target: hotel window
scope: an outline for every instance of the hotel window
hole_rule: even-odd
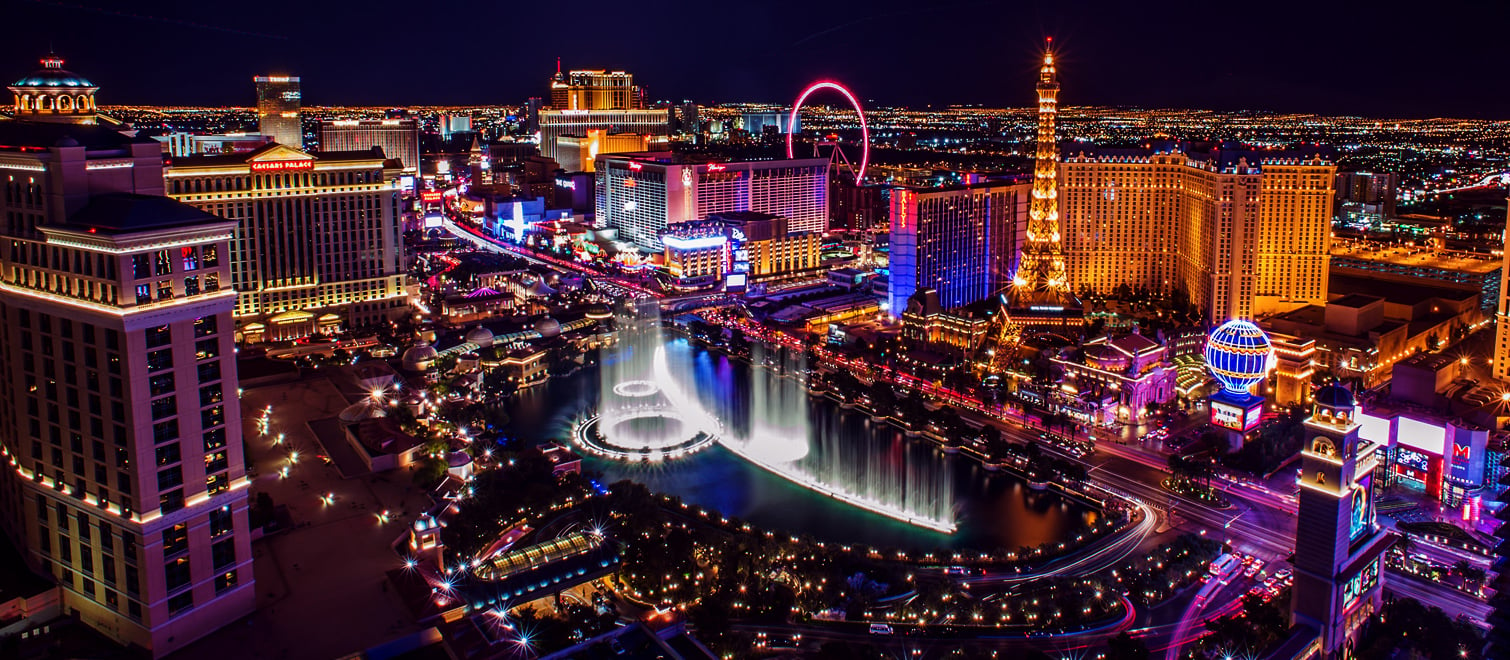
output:
[[[160,250],[155,253],[155,266],[154,271],[155,275],[165,275],[173,273],[172,261],[168,250]]]
[[[167,514],[184,508],[184,500],[182,488],[162,493],[161,492],[159,505],[162,513]]]
[[[197,295],[200,291],[199,276],[189,276],[184,279],[184,292],[186,296],[190,296]]]
[[[235,563],[236,559],[235,552],[235,541],[233,537],[216,543],[212,547],[212,558],[214,567],[218,569],[224,568]]]
[[[164,280],[157,282],[156,295],[158,300],[168,300],[174,297],[173,285],[171,280]]]
[[[220,287],[218,274],[211,273],[204,276],[204,291],[208,293],[217,291]]]
[[[164,569],[165,583],[168,591],[172,592],[189,585],[191,581],[190,560],[186,557],[180,557],[165,564]]]
[[[151,284],[141,284],[136,286],[136,304],[146,304],[151,302]]]
[[[182,468],[176,466],[167,469],[161,470],[157,473],[157,483],[159,491],[164,491],[176,488],[183,484]]]
[[[149,372],[159,371],[165,369],[172,368],[173,364],[172,355],[172,350],[169,348],[152,351],[148,354],[147,365]]]
[[[145,254],[137,254],[132,256],[133,262],[133,276],[136,280],[152,276],[150,255]]]
[[[182,271],[192,271],[198,268],[199,261],[198,248],[190,246],[180,248],[182,267]]]
[[[211,511],[209,515],[210,529],[210,535],[212,539],[217,538],[223,535],[234,531],[234,517],[228,505]]]
[[[216,577],[214,582],[216,594],[229,589],[234,588],[237,584],[237,572],[233,570]]]

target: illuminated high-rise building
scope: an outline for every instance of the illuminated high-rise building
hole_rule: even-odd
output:
[[[891,192],[889,311],[900,317],[914,293],[920,289],[935,289],[939,304],[948,311],[988,299],[1002,290],[1012,273],[1010,259],[1023,240],[1021,233],[1031,212],[1032,186],[1026,183],[985,183],[937,188],[898,187]]]
[[[595,167],[595,192],[598,225],[619,229],[619,240],[634,243],[649,252],[662,251],[660,234],[671,224],[703,219],[715,214],[732,211],[757,211],[787,218],[789,231],[823,233],[828,225],[828,182],[830,162],[827,158],[715,163],[690,161],[667,151],[635,154],[598,155]]]
[[[275,142],[298,149],[303,149],[303,133],[300,113],[301,105],[300,77],[295,76],[255,76],[259,132],[272,137]]]
[[[381,148],[386,158],[399,160],[405,173],[416,173],[419,166],[419,146],[417,122],[413,119],[365,119],[361,120],[337,120],[319,122],[320,150],[330,152],[369,151],[374,147]]]
[[[1494,378],[1502,382],[1510,382],[1510,277],[1502,277],[1496,316],[1496,339],[1493,355],[1492,371]],[[1501,272],[1510,273],[1510,250],[1505,250],[1504,261],[1506,269]],[[1506,226],[1507,236],[1510,236],[1510,210],[1507,210],[1507,221]]]
[[[541,110],[538,118],[540,134],[540,154],[560,163],[567,157],[561,151],[581,148],[576,140],[567,140],[571,144],[562,145],[562,139],[568,137],[580,138],[589,135],[591,131],[601,131],[606,134],[634,134],[648,136],[670,136],[670,113],[668,109],[656,109],[610,110]]]
[[[149,138],[130,138],[106,127],[0,121],[0,215],[7,219],[0,229],[8,248],[0,257],[0,411],[0,526],[17,543],[29,567],[51,577],[60,586],[58,612],[74,616],[108,638],[160,657],[248,614],[257,606],[247,513],[248,501],[234,354],[230,246],[235,223],[165,197],[161,146]]]
[[[1009,314],[1013,322],[1025,326],[1075,325],[1083,322],[1083,310],[1067,278],[1060,231],[1057,180],[1058,175],[1057,98],[1060,89],[1052,50],[1045,49],[1037,87],[1038,111],[1034,175],[1028,225],[1015,272],[1008,291]]]
[[[1375,519],[1373,474],[1385,447],[1360,437],[1359,411],[1349,390],[1337,383],[1316,390],[1311,416],[1303,422],[1305,436],[1300,468],[1295,555],[1292,561],[1295,572],[1291,600],[1293,623],[1315,629],[1319,633],[1320,653],[1309,656],[1331,660],[1351,657],[1353,643],[1362,626],[1381,606],[1384,571],[1382,556],[1394,541]]]
[[[402,259],[399,172],[398,161],[385,158],[372,150],[308,153],[275,143],[250,153],[176,158],[166,173],[168,195],[238,223],[229,259],[231,282],[237,292],[235,336],[243,343],[292,339],[315,333],[385,323],[403,314],[407,306]]]
[[[624,71],[592,70],[574,70],[563,75],[558,58],[556,72],[552,77],[550,84],[552,108],[558,110],[623,110],[642,109],[644,105],[639,88],[633,84],[633,75]]]
[[[1059,203],[1063,211],[1064,253],[1069,281],[1079,290],[1110,294],[1122,285],[1159,292],[1183,290],[1214,324],[1238,317],[1246,319],[1326,302],[1333,164],[1323,147],[1302,151],[1254,150],[1164,141],[1137,148],[1101,148],[1077,145],[1067,148],[1060,166]]]

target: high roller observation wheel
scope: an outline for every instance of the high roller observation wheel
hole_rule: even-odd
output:
[[[803,104],[813,92],[824,89],[831,89],[840,93],[848,100],[859,116],[862,132],[862,155],[859,168],[856,173],[856,185],[862,185],[865,171],[868,165],[870,145],[869,146],[868,124],[860,104],[854,95],[843,84],[833,81],[818,81],[807,87],[799,96],[794,103],[787,126],[786,143],[787,159],[794,159],[794,147],[792,127],[797,123],[799,112]]]

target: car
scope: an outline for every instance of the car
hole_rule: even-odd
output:
[[[1263,560],[1255,558],[1252,567],[1256,571],[1262,571],[1263,567],[1265,566],[1265,562]]]
[[[1264,580],[1263,584],[1265,588],[1274,589],[1278,584],[1281,579],[1275,576],[1270,576]]]
[[[1248,596],[1257,597],[1262,596],[1264,590],[1260,587],[1256,586],[1248,590],[1247,594]]]
[[[1258,569],[1256,566],[1250,565],[1243,572],[1244,577],[1251,578],[1255,577],[1258,573]]]
[[[1287,580],[1291,579],[1293,575],[1293,570],[1286,568],[1278,571],[1273,576],[1281,580]]]
[[[893,629],[889,624],[874,623],[869,625],[869,633],[875,635],[891,635],[895,633]]]
[[[1209,583],[1213,576],[1209,573],[1201,575],[1199,579],[1201,584],[1205,584]]]
[[[1241,562],[1243,566],[1248,566],[1252,565],[1256,558],[1250,555],[1242,555],[1242,560]]]

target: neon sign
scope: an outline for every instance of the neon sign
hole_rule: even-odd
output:
[[[643,165],[640,163],[631,161],[628,164],[629,169],[632,171],[640,171],[643,169]]]
[[[442,201],[442,193],[437,191],[435,192],[423,192],[421,195],[421,199],[423,203],[436,203]]]
[[[254,172],[285,171],[311,170],[314,166],[314,160],[288,160],[284,161],[274,161],[254,162],[250,163],[250,170]]]
[[[715,163],[708,165],[708,171],[713,172],[723,171],[728,168],[724,165]]]

